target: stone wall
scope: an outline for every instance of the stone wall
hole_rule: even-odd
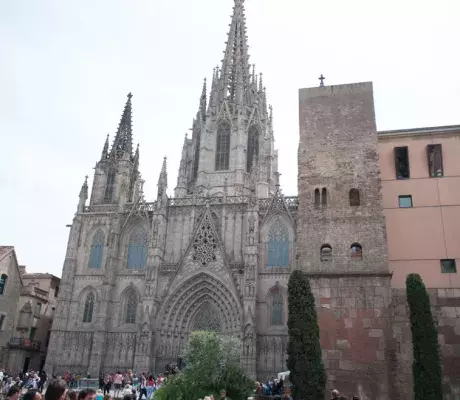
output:
[[[460,289],[429,289],[430,299],[432,307],[433,315],[438,325],[438,337],[444,370],[444,400],[456,400],[460,398]],[[401,399],[412,399],[412,347],[409,310],[404,289],[393,289],[392,303],[390,310],[393,321],[393,335],[397,352],[398,369],[395,375],[395,384],[401,394]]]

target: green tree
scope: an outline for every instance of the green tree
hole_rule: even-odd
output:
[[[407,300],[409,305],[413,348],[413,382],[414,400],[438,400],[443,398],[442,389],[442,371],[439,353],[438,336],[437,329],[434,323],[431,311],[430,300],[424,284],[419,274],[409,274],[406,279],[406,286]]]
[[[194,332],[190,335],[185,354],[186,367],[183,372],[170,378],[163,387],[156,392],[154,400],[195,400],[213,394],[217,400],[220,389],[226,389],[228,397],[234,400],[245,400],[254,391],[255,383],[245,375],[240,365],[240,358],[242,349],[241,341],[235,338],[220,337],[215,332]]]
[[[314,296],[311,291],[310,283],[305,273],[297,270],[291,274],[288,286],[288,329],[289,337],[287,366],[290,372],[290,380],[293,386],[292,392],[294,400],[324,400],[325,394],[326,377],[320,344],[320,335]]]

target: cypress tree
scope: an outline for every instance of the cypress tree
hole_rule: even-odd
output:
[[[325,373],[320,344],[320,335],[314,296],[311,291],[310,283],[305,273],[297,270],[291,274],[288,286],[288,330],[289,336],[287,365],[290,372],[290,380],[293,386],[292,391],[294,400],[324,400],[325,396],[326,375]]]
[[[434,323],[431,311],[430,300],[424,284],[419,274],[409,274],[406,279],[406,287],[407,299],[410,309],[410,315],[413,349],[413,363],[412,367],[413,375],[413,382],[414,400],[439,400],[443,398],[442,391],[442,371],[439,353],[437,328]]]

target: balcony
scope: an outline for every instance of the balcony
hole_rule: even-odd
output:
[[[34,351],[40,351],[41,346],[41,342],[24,338],[11,338],[9,341],[9,348],[16,349],[22,349]]]

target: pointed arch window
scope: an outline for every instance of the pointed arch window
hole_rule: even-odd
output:
[[[104,245],[105,240],[105,236],[102,229],[98,229],[96,233],[94,234],[91,246],[90,258],[88,268],[101,268]]]
[[[115,184],[115,179],[116,173],[114,169],[110,169],[107,176],[106,189],[105,188],[104,202],[109,203],[112,201]]]
[[[278,326],[284,324],[284,303],[283,294],[280,289],[273,289],[271,296],[271,313],[270,320],[272,326]]]
[[[92,322],[95,301],[95,297],[93,293],[89,293],[86,298],[83,315],[83,323],[88,323]]]
[[[220,317],[218,313],[215,308],[208,303],[204,303],[201,307],[197,313],[193,321],[191,332],[196,331],[204,331],[221,332],[221,322]]]
[[[288,267],[290,263],[290,259],[289,250],[290,247],[288,230],[285,223],[279,218],[276,218],[272,224],[269,230],[268,237],[268,267]]]
[[[136,294],[134,292],[130,292],[127,298],[125,322],[128,324],[132,324],[136,323],[137,305],[138,302]]]
[[[249,128],[248,133],[247,156],[247,171],[250,172],[254,162],[258,159],[259,153],[259,131],[257,126],[253,125]]]
[[[7,281],[8,277],[6,274],[2,274],[0,277],[0,295],[4,295],[6,288]]]
[[[317,188],[316,190],[315,188],[314,195],[315,207],[319,207],[320,206],[321,200],[320,190]]]
[[[128,249],[127,269],[141,269],[145,268],[147,261],[147,245],[148,237],[147,232],[144,227],[138,225],[132,232],[129,238]]]
[[[327,206],[327,190],[328,189],[324,188],[322,190],[321,196],[322,204],[323,206]]]
[[[217,132],[216,154],[215,169],[216,171],[229,169],[229,161],[230,143],[231,127],[229,122],[224,121],[220,123]]]

